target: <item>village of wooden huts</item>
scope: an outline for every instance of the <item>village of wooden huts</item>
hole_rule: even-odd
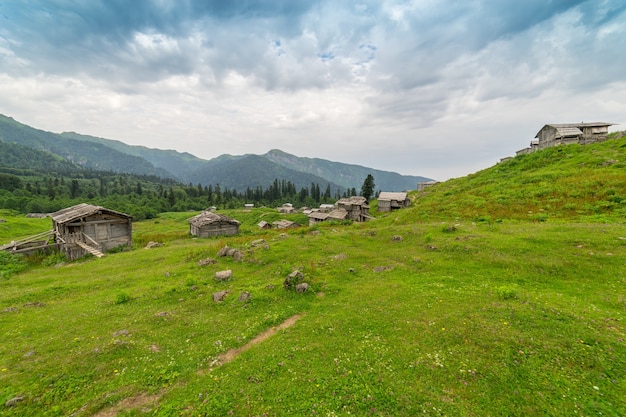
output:
[[[369,213],[369,206],[366,199],[361,196],[351,196],[353,197],[342,198],[336,202],[333,209],[329,212],[322,212],[321,210],[311,211],[308,215],[310,226],[323,221],[335,221],[350,220],[358,222],[366,221],[373,218]]]
[[[380,192],[378,199],[378,212],[388,212],[402,208],[409,207],[411,202],[406,192]]]
[[[227,216],[209,211],[203,211],[203,212],[189,219],[190,227],[190,234],[202,238],[223,235],[234,235],[239,233],[240,222]]]

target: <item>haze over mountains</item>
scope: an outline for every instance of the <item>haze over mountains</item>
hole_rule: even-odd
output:
[[[247,188],[265,187],[277,179],[290,180],[297,187],[307,187],[314,183],[324,186],[329,184],[332,190],[359,189],[369,173],[375,177],[376,189],[387,191],[399,191],[415,189],[418,182],[429,181],[427,177],[402,175],[397,173],[315,158],[299,157],[274,149],[262,155],[247,154],[235,156],[226,154],[209,160],[199,158],[189,153],[129,145],[119,141],[95,137],[72,132],[58,134],[37,129],[21,123],[8,116],[0,115],[0,142],[16,144],[57,156],[82,168],[170,178],[185,183],[208,185],[215,184],[241,191]]]

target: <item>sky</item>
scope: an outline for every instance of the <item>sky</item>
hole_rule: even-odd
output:
[[[626,130],[626,3],[622,0],[374,0],[370,1],[236,0],[0,0],[0,112],[32,127],[54,132],[71,131],[161,149],[173,149],[209,159],[222,155],[263,154],[274,148],[299,156],[324,159],[441,180],[464,176],[487,168],[527,146],[545,123],[614,122],[609,131]]]

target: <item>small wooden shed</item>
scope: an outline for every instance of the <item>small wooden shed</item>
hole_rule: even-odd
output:
[[[205,211],[189,219],[191,235],[203,238],[222,235],[234,235],[239,233],[240,222],[227,216],[209,211]]]
[[[106,252],[116,247],[132,245],[132,216],[99,206],[84,203],[63,209],[50,215],[53,225],[54,238],[59,248],[71,260],[77,259],[89,253],[101,257]]]
[[[410,200],[408,197],[406,192],[381,192],[378,198],[378,212],[388,212],[410,206]]]

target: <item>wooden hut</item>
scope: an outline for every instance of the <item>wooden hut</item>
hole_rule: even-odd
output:
[[[275,221],[272,223],[275,228],[279,229],[296,228],[300,226],[299,224],[288,220],[283,219],[281,220]]]
[[[537,149],[541,149],[558,145],[574,143],[585,144],[603,141],[607,139],[609,126],[613,125],[612,123],[600,122],[583,123],[553,124],[547,124],[539,131],[535,137],[538,141]]]
[[[378,212],[388,212],[410,206],[410,200],[408,197],[406,192],[381,192],[378,198]]]
[[[369,206],[365,197],[359,196],[351,196],[353,197],[343,198],[339,200],[335,203],[335,209],[333,212],[337,210],[345,210],[347,213],[345,219],[354,221],[359,222],[363,222],[373,218],[369,213]]]
[[[260,229],[270,229],[272,228],[272,224],[266,221],[262,221],[257,224],[257,225],[259,228]]]
[[[227,216],[209,211],[205,211],[189,219],[191,235],[203,238],[222,235],[234,235],[239,233],[240,222]]]
[[[119,246],[132,246],[132,216],[98,206],[83,203],[78,205],[63,209],[51,214],[54,237],[59,248],[71,260],[77,259],[89,253],[99,257],[103,256],[105,252]]]

